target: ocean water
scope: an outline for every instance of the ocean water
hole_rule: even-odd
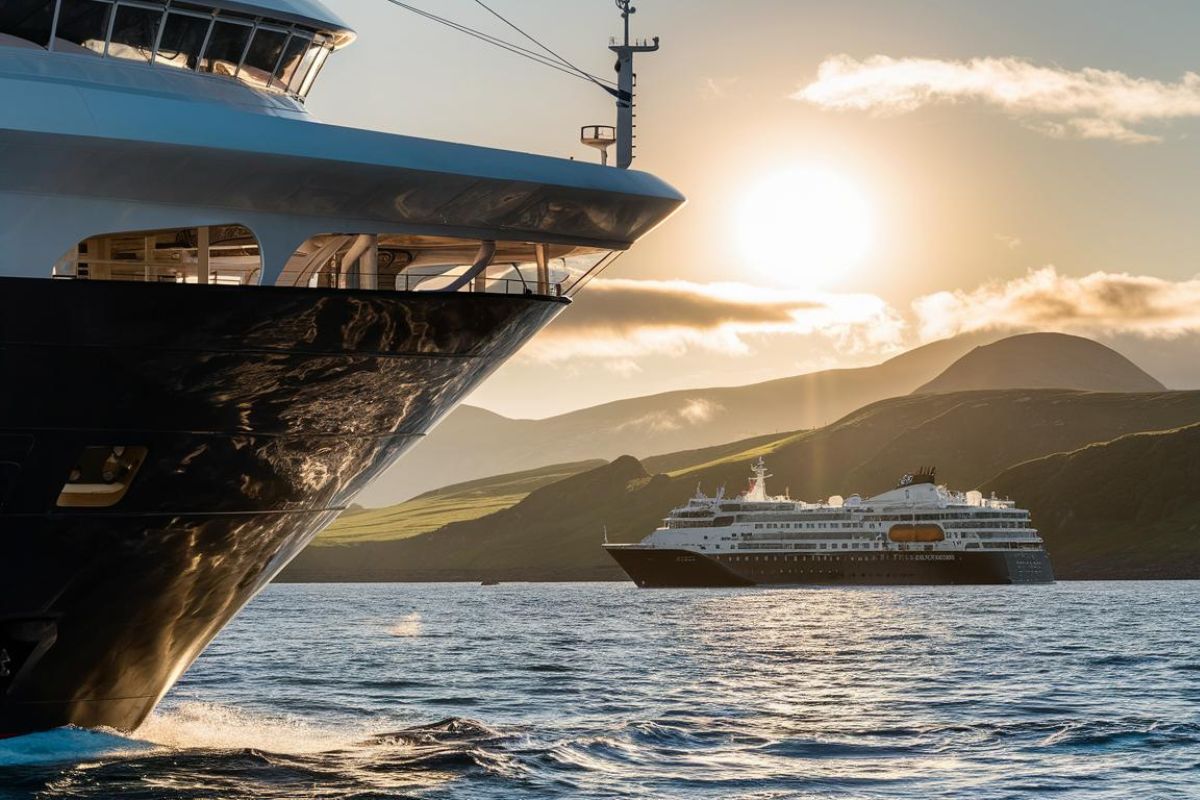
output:
[[[143,728],[132,735],[67,729],[0,742],[0,798],[922,798],[1198,798],[1200,790],[1200,582],[1074,583],[1027,587],[644,591],[627,584],[528,585],[285,585],[269,587],[208,649]]]

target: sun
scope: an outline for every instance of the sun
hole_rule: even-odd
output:
[[[856,267],[868,255],[874,239],[874,221],[871,207],[857,186],[835,171],[821,166],[791,168],[773,173],[752,187],[742,199],[738,217],[739,252],[747,265],[779,281],[801,285],[823,285],[835,282]]]

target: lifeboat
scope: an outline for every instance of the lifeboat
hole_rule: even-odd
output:
[[[902,523],[893,525],[889,530],[888,537],[891,542],[898,543],[925,543],[940,542],[945,540],[944,530],[938,524],[920,524]]]

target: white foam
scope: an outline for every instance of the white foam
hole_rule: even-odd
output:
[[[174,707],[156,711],[135,733],[139,739],[158,745],[180,749],[252,749],[278,753],[298,754],[323,752],[351,746],[369,733],[363,731],[319,725],[292,715],[274,715],[256,714],[239,708],[199,702],[186,702]]]

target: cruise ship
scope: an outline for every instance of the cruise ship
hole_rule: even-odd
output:
[[[985,498],[979,491],[952,492],[937,484],[933,467],[903,475],[895,488],[869,498],[835,496],[817,504],[766,494],[767,467],[761,457],[753,466],[749,490],[733,499],[700,494],[671,512],[660,527],[638,544],[605,544],[606,549],[639,587],[726,587],[772,585],[1014,584],[1054,582],[1051,563],[1028,512],[1009,499]]]
[[[657,50],[656,43],[615,42],[617,126],[593,126],[580,137],[585,145],[619,148],[615,166],[393,135],[317,122],[305,106],[326,65],[356,38],[348,25],[315,0],[3,0],[0,4],[0,671],[0,737],[70,725],[135,729],[223,625],[368,484],[569,303],[592,276],[674,212],[684,198],[663,180],[632,169],[633,53]]]

